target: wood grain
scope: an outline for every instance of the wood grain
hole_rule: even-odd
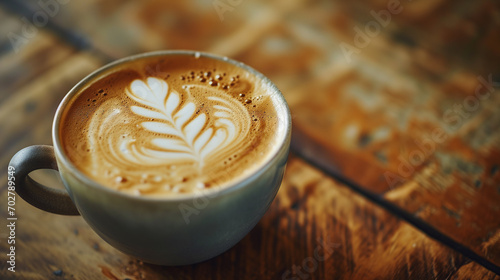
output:
[[[489,88],[480,79],[494,79],[499,72],[484,73],[485,69],[496,69],[491,65],[476,72],[462,61],[450,59],[455,56],[427,53],[426,47],[417,43],[411,48],[402,47],[391,42],[392,38],[381,36],[374,39],[374,46],[363,49],[358,61],[349,65],[349,69],[340,61],[333,62],[332,69],[341,69],[341,75],[317,77],[303,87],[311,91],[307,97],[298,88],[297,99],[290,105],[296,117],[295,124],[329,151],[332,161],[343,174],[373,192],[384,195],[386,199],[422,219],[443,233],[460,242],[494,264],[499,265],[498,229],[500,225],[498,201],[500,197],[498,186],[498,134],[492,127],[498,127],[500,120],[497,108],[500,103],[497,87]],[[483,66],[489,59],[490,53],[468,53],[467,61],[481,61]],[[441,131],[446,139],[442,142],[432,140],[434,131]],[[483,2],[465,13],[484,13]],[[477,39],[485,45],[477,48],[488,48],[496,43],[490,40]],[[489,30],[488,21],[473,22]],[[451,53],[457,56],[464,46],[460,45]],[[448,13],[439,13],[439,18],[452,18]],[[443,38],[437,50],[448,42]],[[382,56],[390,50],[393,56]],[[474,97],[477,91],[484,99]],[[418,55],[420,50],[426,52],[425,56]],[[423,69],[419,64],[424,64],[428,67]],[[414,164],[407,166],[413,160]]]
[[[482,81],[492,79],[498,88],[498,70],[490,61],[490,52],[469,52],[466,59],[452,59],[465,53],[466,44],[459,44],[454,51],[446,53],[449,42],[445,36],[430,53],[426,39],[421,46],[418,39],[430,25],[424,25],[419,32],[410,34],[413,44],[399,44],[390,33],[405,32],[406,15],[425,18],[430,16],[417,10],[435,11],[434,18],[451,19],[455,16],[442,10],[442,5],[459,9],[470,5],[445,3],[434,5],[429,1],[419,7],[408,6],[408,12],[394,17],[394,26],[389,26],[387,31],[378,36],[350,63],[345,58],[340,45],[347,42],[353,44],[353,28],[367,22],[371,10],[378,12],[382,6],[365,6],[364,13],[351,7],[346,8],[353,13],[345,15],[335,10],[341,6],[333,4],[328,10],[322,5],[315,5],[301,14],[299,22],[282,22],[276,27],[268,30],[244,52],[236,58],[254,65],[281,85],[291,107],[296,126],[330,154],[330,166],[335,166],[343,176],[355,181],[367,190],[385,196],[387,200],[425,221],[446,235],[462,243],[492,263],[499,265],[498,244],[499,213],[498,168],[499,135],[492,127],[498,127],[500,120],[498,112],[498,89],[487,87]],[[266,52],[267,41],[277,37],[284,38],[295,48],[277,53]],[[338,37],[328,35],[312,28],[302,22],[321,24],[325,22],[334,23],[329,27]],[[490,2],[481,2],[465,12],[468,16],[475,18],[484,13]],[[473,24],[478,28],[484,28],[489,31],[476,35],[488,37],[493,23],[490,14],[485,19]],[[495,45],[495,41],[480,37],[476,42],[475,49],[488,49]],[[436,141],[432,138],[435,131],[445,135],[445,141]],[[279,73],[284,73],[295,83],[282,81]],[[404,173],[405,166],[411,159],[416,163]],[[465,36],[455,40],[464,43],[471,37]],[[306,41],[303,34],[315,39]],[[310,157],[313,162],[321,153]],[[323,48],[314,46],[320,41]],[[302,34],[297,29],[308,30]],[[484,99],[475,97],[476,92]],[[364,21],[356,22],[361,16]],[[488,73],[486,69],[497,71]]]

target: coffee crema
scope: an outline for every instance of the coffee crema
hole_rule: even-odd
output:
[[[81,88],[71,100],[63,113],[59,135],[64,150],[73,164],[89,177],[107,187],[137,195],[164,196],[187,193],[226,186],[247,176],[267,161],[274,151],[279,137],[284,133],[284,126],[277,112],[277,91],[268,83],[247,70],[225,61],[204,56],[176,54],[147,56],[124,62],[104,71]]]

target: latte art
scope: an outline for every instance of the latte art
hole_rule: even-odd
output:
[[[129,122],[120,127],[122,137],[106,142],[104,149],[109,150],[114,165],[128,164],[134,166],[147,166],[183,164],[193,171],[201,172],[206,163],[230,157],[235,152],[234,148],[238,146],[248,134],[250,117],[248,112],[242,104],[231,99],[227,100],[220,97],[220,93],[210,87],[199,85],[184,85],[185,94],[181,94],[174,90],[169,89],[168,82],[150,76],[146,81],[134,80],[126,91],[127,96],[135,102],[128,109],[138,116],[142,117],[139,126]],[[92,121],[97,126],[100,121],[105,120],[99,127],[106,128],[107,121],[115,121],[114,116],[120,111],[114,110],[110,112],[103,112],[93,116]],[[100,138],[114,139],[107,136],[105,131],[101,130],[96,131],[89,131],[89,140],[92,146],[101,144]],[[137,136],[142,130],[159,135],[138,142]],[[206,95],[194,98],[191,91],[196,88],[198,92],[205,92]],[[209,104],[212,110],[201,110]],[[202,102],[202,106],[195,104]]]
[[[251,172],[270,150],[276,133],[279,129],[271,93],[258,79],[233,65],[204,58],[177,57],[160,65],[162,76],[142,72],[150,61],[127,65],[100,78],[83,90],[66,115],[62,132],[65,148],[73,162],[89,176],[109,187],[136,195],[168,195],[189,193],[202,189],[208,189],[222,186]],[[197,71],[187,70],[184,64]],[[78,136],[74,138],[74,132],[78,132]],[[208,62],[211,67],[204,66]]]
[[[248,133],[249,125],[242,120],[249,121],[250,117],[244,106],[239,103],[217,97],[217,92],[207,87],[203,90],[207,92],[205,103],[213,103],[214,112],[204,112],[193,102],[186,102],[181,106],[180,94],[173,90],[169,91],[168,84],[164,81],[151,77],[147,79],[147,84],[139,80],[134,80],[126,94],[141,106],[131,106],[131,110],[137,115],[156,121],[145,121],[141,124],[144,129],[153,132],[160,133],[161,137],[153,138],[151,142],[155,145],[157,149],[152,149],[139,146],[135,143],[123,143],[119,145],[124,157],[129,161],[140,164],[156,164],[163,163],[168,164],[178,162],[196,162],[198,168],[203,168],[208,155],[217,159],[217,152],[221,158],[231,156],[231,147],[242,141]],[[187,85],[183,87],[187,93],[187,100],[192,99],[190,89],[201,86],[195,85]]]

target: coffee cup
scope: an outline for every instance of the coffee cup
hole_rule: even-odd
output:
[[[10,163],[15,176],[15,190],[25,201],[47,212],[65,215],[81,215],[91,228],[105,241],[122,252],[149,263],[164,265],[186,265],[208,260],[226,251],[242,239],[258,222],[270,206],[280,187],[287,160],[291,134],[291,117],[286,101],[276,86],[265,76],[245,64],[220,56],[192,51],[160,51],[132,56],[110,63],[87,76],[68,92],[57,109],[52,128],[53,146],[39,145],[24,148],[14,155]],[[66,190],[51,188],[33,180],[28,173],[38,169],[53,169],[59,171]]]

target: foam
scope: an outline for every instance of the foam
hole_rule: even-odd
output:
[[[258,78],[243,69],[228,63],[205,57],[177,55],[176,56],[148,57],[125,63],[103,73],[78,92],[64,112],[60,132],[63,147],[73,164],[93,179],[110,188],[138,195],[163,196],[195,192],[199,190],[225,186],[251,172],[267,159],[282,131],[273,97],[273,90]]]

